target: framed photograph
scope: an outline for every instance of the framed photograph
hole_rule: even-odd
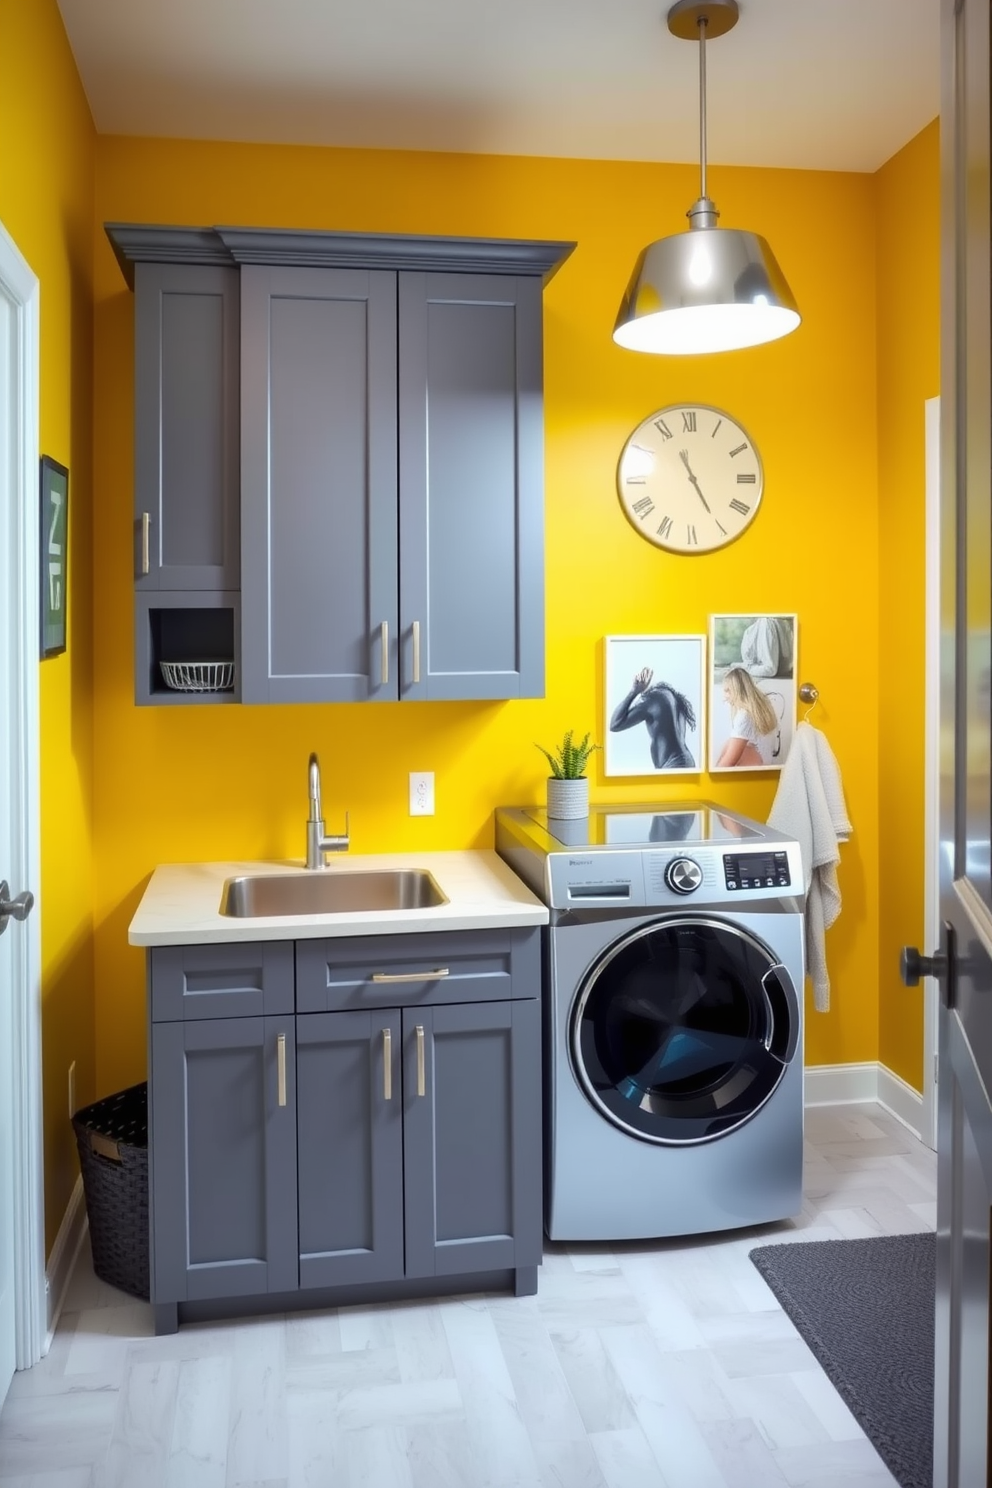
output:
[[[790,750],[796,727],[797,693],[796,683],[797,615],[714,615],[710,617],[709,745],[709,771],[751,770],[780,771]]]
[[[40,586],[40,650],[43,659],[66,651],[66,610],[68,469],[48,456],[42,456],[40,464],[40,549],[41,563]]]
[[[705,736],[706,636],[691,635],[606,636],[605,645],[605,686],[604,775],[661,776],[700,773]]]

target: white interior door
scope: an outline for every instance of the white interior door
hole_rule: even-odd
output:
[[[0,934],[0,1404],[7,1393],[16,1363],[16,1330],[14,1266],[14,1109],[13,1105],[14,979],[13,935]],[[0,455],[6,468],[0,481],[6,507],[13,484],[14,446],[11,439],[15,390],[13,307],[6,295],[0,293]],[[0,803],[10,799],[12,715],[17,701],[12,695],[7,618],[4,614],[0,652]],[[13,556],[8,513],[0,524],[0,583],[9,600]],[[0,810],[0,882],[13,871],[12,824],[8,810]]]
[[[24,917],[39,871],[38,696],[39,621],[38,616],[38,281],[0,225],[0,1404],[6,1394],[14,1370],[38,1361],[46,1345],[47,1319],[45,1307],[41,1149],[40,1013],[40,941],[37,912]]]

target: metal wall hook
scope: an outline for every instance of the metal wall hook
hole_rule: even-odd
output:
[[[809,705],[804,713],[802,721],[807,721],[815,706],[819,698],[819,692],[815,685],[808,683],[802,683],[798,690],[798,696],[800,700]]]

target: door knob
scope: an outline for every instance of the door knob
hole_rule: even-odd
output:
[[[907,987],[916,987],[922,978],[929,976],[939,980],[947,974],[948,959],[945,953],[939,952],[933,956],[922,955],[917,947],[903,947],[900,958],[900,978]]]
[[[30,891],[26,891],[11,899],[8,882],[0,880],[0,935],[4,931],[10,918],[22,921],[27,917],[34,905],[34,896]]]
[[[938,983],[944,1007],[951,1008],[955,1005],[955,984],[959,964],[956,954],[956,944],[954,928],[948,920],[943,923],[940,945],[936,953],[931,956],[922,955],[916,947],[908,946],[903,948],[900,957],[900,973],[903,983],[908,987],[916,987],[923,977],[933,977]]]

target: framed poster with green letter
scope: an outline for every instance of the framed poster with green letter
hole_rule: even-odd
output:
[[[66,610],[68,469],[50,457],[42,455],[40,477],[40,531],[41,565],[40,588],[41,658],[56,655],[66,650]]]

